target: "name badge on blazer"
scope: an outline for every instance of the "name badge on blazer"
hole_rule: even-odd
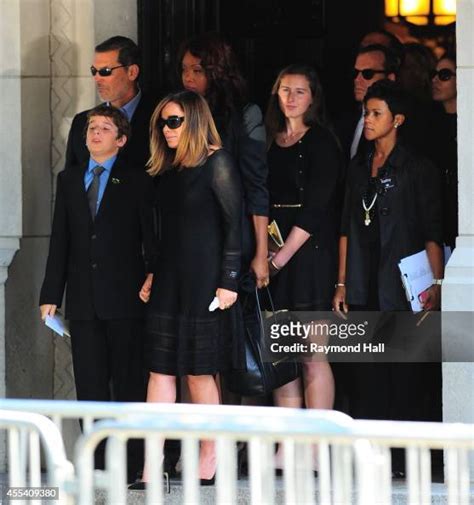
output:
[[[378,188],[380,193],[385,193],[390,190],[396,187],[397,185],[396,177],[394,176],[386,176],[388,177],[383,177],[379,179]]]

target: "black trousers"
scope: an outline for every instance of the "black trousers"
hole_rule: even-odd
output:
[[[342,368],[344,383],[349,405],[349,414],[356,419],[361,419],[419,421],[442,421],[441,363],[415,362],[369,363],[346,363]],[[350,310],[369,311],[379,311],[377,274],[374,270],[370,278],[368,306],[353,306]],[[392,449],[392,470],[405,472],[405,455],[403,451],[398,449]],[[442,451],[432,451],[432,468],[435,473],[442,473]],[[372,268],[376,269],[379,260],[373,262]],[[433,342],[433,346],[440,346],[440,342]]]
[[[77,399],[83,401],[145,402],[146,397],[146,386],[143,362],[143,319],[126,319],[100,320],[96,318],[89,321],[70,320],[70,326],[72,353]],[[143,467],[143,443],[134,440],[129,442],[128,449],[128,473],[129,481],[133,480],[137,471]],[[102,443],[96,451],[95,458],[96,468],[104,468],[104,461],[105,447]]]
[[[78,400],[103,401],[145,401],[145,388],[143,362],[143,323],[141,319],[126,319],[104,320],[95,319],[90,321],[83,321],[71,320],[70,325],[73,363],[77,396]]]

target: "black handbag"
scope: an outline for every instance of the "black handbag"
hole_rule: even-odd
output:
[[[265,343],[265,328],[268,324],[268,320],[264,322],[262,316],[261,305],[259,292],[255,288],[255,300],[254,309],[244,311],[244,319],[245,335],[244,348],[246,369],[233,369],[225,375],[225,385],[230,392],[244,396],[254,396],[268,394],[275,389],[296,379],[300,374],[300,364],[291,357],[287,357],[274,362],[263,360],[263,347]],[[266,289],[271,309],[270,318],[279,323],[283,322],[289,316],[290,312],[284,311],[275,312],[270,292]]]

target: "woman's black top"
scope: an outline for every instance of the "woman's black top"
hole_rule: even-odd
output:
[[[444,232],[445,243],[454,249],[455,245],[455,240],[458,235],[458,168],[457,145],[457,114],[448,114],[444,110],[439,112],[435,117],[433,150],[435,155],[435,162],[441,172],[443,200]]]
[[[370,273],[373,269],[374,252],[378,247],[379,259],[377,270],[377,279],[379,306],[381,310],[407,310],[408,304],[401,280],[398,264],[401,259],[425,249],[425,242],[434,241],[441,245],[443,241],[442,214],[439,172],[431,162],[411,151],[398,142],[385,163],[379,170],[375,183],[377,194],[377,200],[371,212],[371,223],[366,227],[362,199],[365,198],[367,208],[372,201],[368,199],[372,150],[365,156],[356,156],[349,165],[341,231],[341,235],[347,236],[348,242],[346,270],[346,290],[347,302],[352,305],[367,306],[370,292],[369,286],[374,283]],[[374,243],[374,237],[378,237],[378,243]]]
[[[330,305],[337,273],[337,248],[340,212],[340,184],[342,173],[342,154],[333,135],[326,128],[316,125],[309,129],[299,142],[289,147],[282,147],[273,142],[268,154],[270,202],[271,206],[270,217],[277,223],[285,240],[294,225],[308,232],[311,236],[295,254],[288,263],[272,280],[270,287],[276,308],[308,310],[325,309]],[[298,207],[286,207],[286,205],[298,205]]]

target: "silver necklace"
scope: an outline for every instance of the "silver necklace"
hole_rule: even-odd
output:
[[[364,222],[365,226],[369,226],[371,222],[370,213],[370,212],[374,206],[378,195],[377,191],[374,196],[372,200],[372,201],[368,207],[366,206],[364,197],[363,199],[362,197],[362,205],[365,212],[365,217]]]
[[[303,130],[295,132],[289,134],[285,136],[282,135],[282,142],[286,144],[287,143],[297,138],[304,133],[305,133],[306,130]]]

